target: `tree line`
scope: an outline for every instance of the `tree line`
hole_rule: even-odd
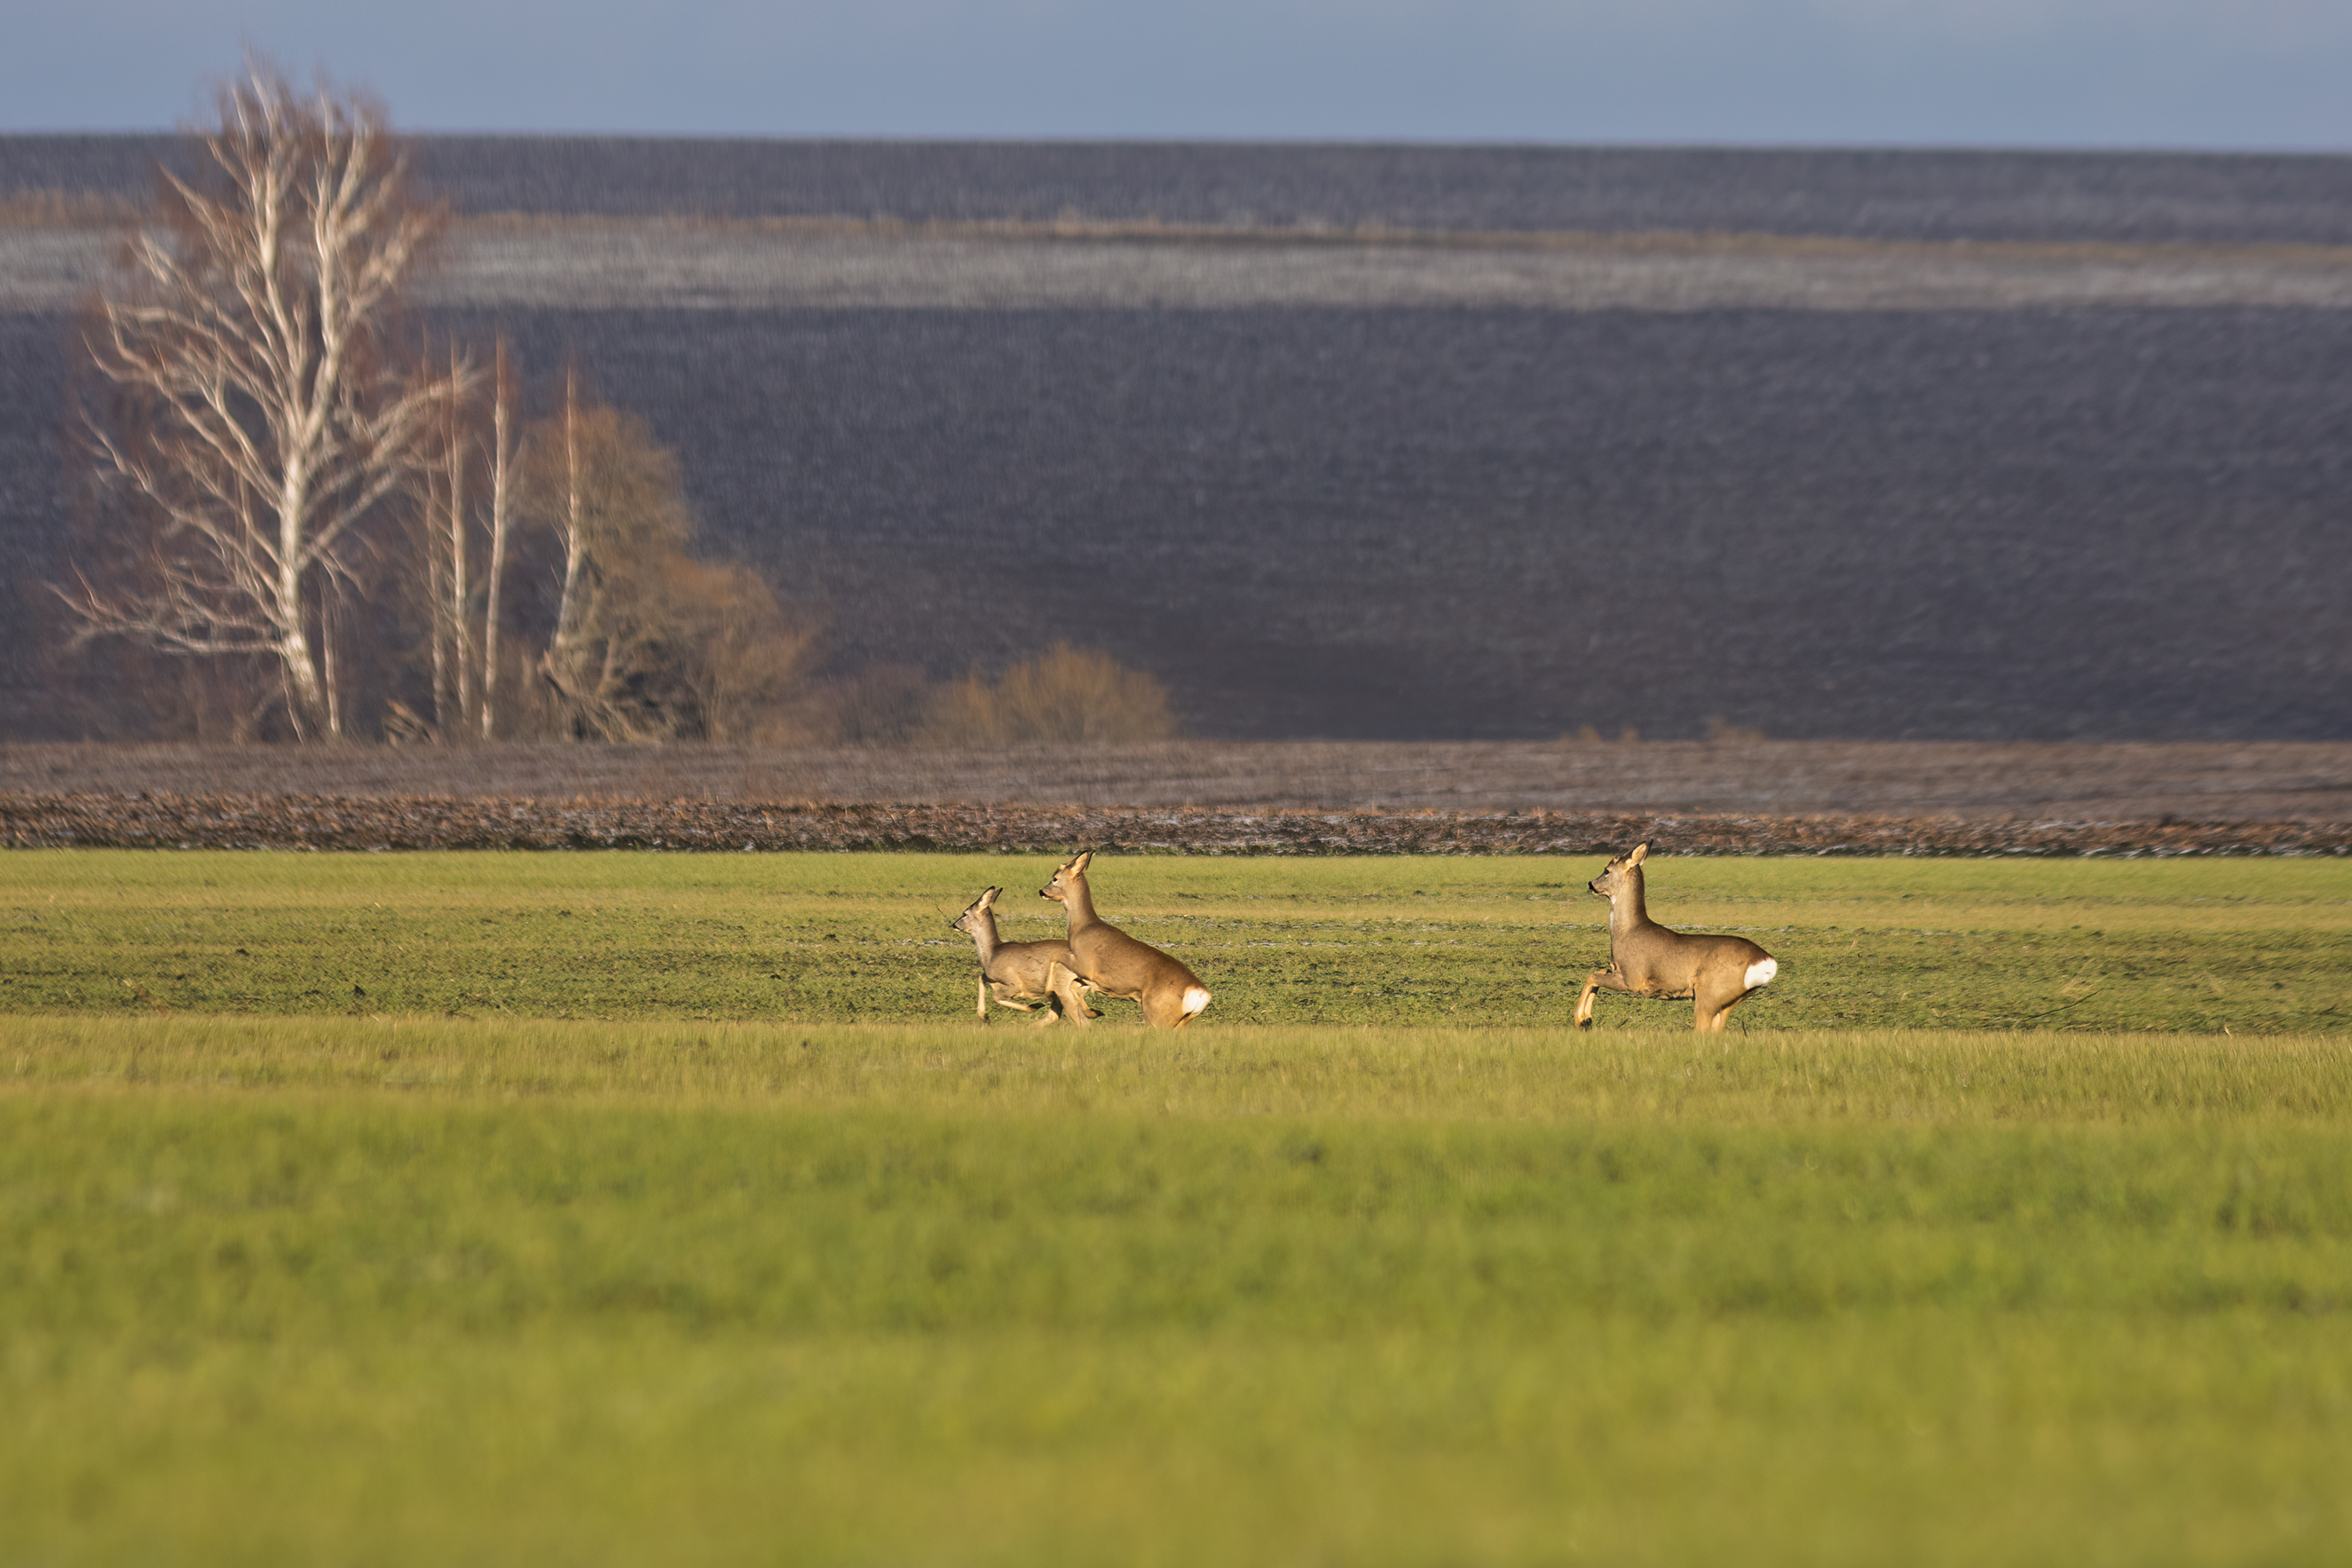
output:
[[[83,546],[67,580],[54,584],[69,645],[115,690],[115,727],[310,741],[374,735],[414,743],[561,737],[613,741],[844,739],[987,745],[1037,740],[1151,737],[1175,729],[1159,684],[1094,652],[1056,647],[998,676],[940,684],[897,666],[815,680],[820,629],[750,566],[700,556],[677,459],[638,417],[596,400],[572,368],[531,414],[510,346],[407,332],[402,298],[447,221],[410,189],[405,157],[379,105],[322,84],[307,92],[259,62],[221,90],[197,174],[162,172],[155,208],[130,239],[119,277],[83,314],[75,420]]]

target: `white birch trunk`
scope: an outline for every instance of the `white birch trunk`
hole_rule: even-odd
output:
[[[77,638],[118,634],[191,658],[263,653],[278,663],[292,726],[301,737],[341,734],[343,704],[310,621],[331,582],[344,592],[353,582],[343,554],[349,537],[398,481],[441,396],[439,386],[421,379],[403,387],[377,360],[373,330],[433,225],[431,216],[404,204],[401,162],[375,115],[323,89],[309,99],[258,65],[222,96],[220,125],[205,141],[219,179],[208,189],[167,175],[176,229],[141,234],[131,245],[132,288],[102,301],[86,346],[100,377],[128,393],[147,417],[126,430],[86,413],[102,473],[117,493],[145,507],[154,546],[151,580],[106,588],[83,578],[58,591],[79,622]]]
[[[490,527],[491,540],[483,623],[483,666],[480,730],[484,741],[496,737],[499,648],[500,601],[511,501],[511,476],[515,455],[511,434],[511,395],[505,340],[499,339],[496,350],[492,417]]]
[[[454,685],[452,709],[442,733],[451,736],[474,712],[468,572],[467,506],[464,488],[468,455],[462,404],[453,390],[469,378],[453,340],[450,352],[450,438],[448,455],[450,497],[447,542],[448,586],[446,622],[452,644]]]

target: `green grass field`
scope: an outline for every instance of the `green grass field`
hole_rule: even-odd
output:
[[[1154,1035],[1120,1002],[1094,1030],[971,1022],[971,953],[944,924],[988,882],[1007,885],[1008,936],[1045,935],[1044,857],[327,856],[12,852],[0,874],[0,1563],[769,1561],[864,1563],[2336,1563],[2352,1552],[2352,866],[2319,862],[1654,862],[1653,912],[1672,924],[1748,932],[1782,958],[1782,979],[1701,1041],[1684,1005],[1603,999],[1598,1032],[1563,1028],[1582,975],[1606,954],[1593,860],[1098,861],[1095,891],[1108,915],[1183,954],[1218,995],[1193,1030]]]
[[[1003,934],[1013,940],[1060,933],[1060,908],[1034,895],[1054,869],[1051,858],[956,855],[316,854],[24,851],[0,857],[0,1012],[363,1014],[899,1022],[959,1017],[972,997],[971,945],[946,925],[984,884],[1003,884]],[[1781,959],[1782,978],[1732,1015],[1732,1029],[1923,1028],[2289,1032],[2352,1031],[2352,862],[2335,860],[2017,861],[1693,858],[1653,862],[1651,911],[1669,925],[1748,934]],[[1117,857],[1098,861],[1092,881],[1106,916],[1186,957],[1217,993],[1202,1024],[1564,1024],[1585,973],[1606,961],[1605,904],[1584,891],[1599,857],[1260,859]],[[1689,1006],[1602,998],[1601,1027],[1671,1027]]]

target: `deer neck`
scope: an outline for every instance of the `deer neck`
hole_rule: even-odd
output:
[[[1072,878],[1066,894],[1063,900],[1067,919],[1067,930],[1073,936],[1084,928],[1099,922],[1091,901],[1090,892],[1083,878]]]
[[[1000,943],[996,924],[992,914],[983,913],[973,924],[970,933],[974,942],[980,961],[983,967],[992,961]]]
[[[1627,936],[1653,925],[1646,912],[1644,883],[1641,870],[1637,866],[1628,873],[1625,889],[1611,901],[1610,926],[1612,938]]]

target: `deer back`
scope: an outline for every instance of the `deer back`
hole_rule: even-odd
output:
[[[1078,968],[1069,943],[1055,939],[1042,940],[999,944],[990,961],[983,966],[983,976],[992,983],[1003,984],[1024,995],[1046,995],[1050,990],[1049,972],[1055,962],[1075,973]]]
[[[1111,995],[1132,999],[1150,990],[1199,985],[1197,977],[1180,959],[1131,936],[1112,925],[1098,919],[1073,932],[1068,946],[1076,959],[1072,967],[1092,984]]]
[[[1650,922],[1622,934],[1612,934],[1611,951],[1612,967],[1633,988],[1657,995],[1678,996],[1694,993],[1710,975],[1742,974],[1769,956],[1759,945],[1738,936],[1680,933]]]

